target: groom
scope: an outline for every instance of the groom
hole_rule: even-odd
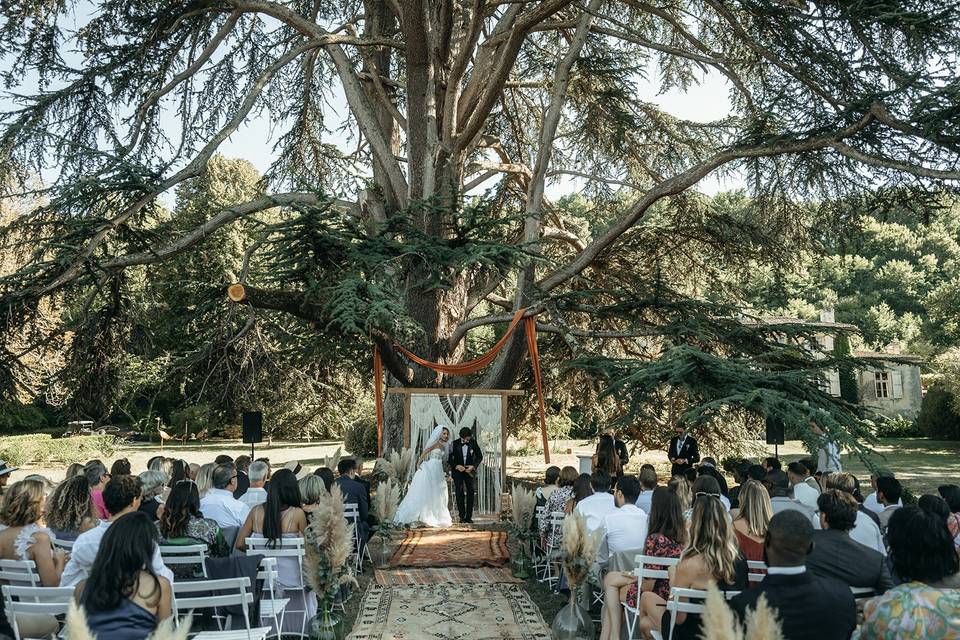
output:
[[[474,501],[475,484],[473,475],[482,460],[482,453],[478,445],[472,441],[472,430],[464,426],[459,433],[460,438],[452,444],[449,460],[449,465],[454,482],[460,523],[472,523],[472,516]]]

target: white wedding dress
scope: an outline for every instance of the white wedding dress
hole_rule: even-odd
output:
[[[414,475],[407,492],[396,512],[395,523],[404,525],[419,523],[432,527],[452,527],[452,517],[448,508],[448,489],[443,467],[444,448],[433,449]]]

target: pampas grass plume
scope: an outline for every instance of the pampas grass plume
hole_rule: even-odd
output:
[[[756,608],[748,613],[745,640],[783,640],[784,638],[780,622],[775,611],[769,604],[765,596],[761,594]]]
[[[344,502],[338,485],[332,485],[330,495],[321,498],[312,520],[305,532],[305,573],[309,583],[321,601],[332,596],[334,588],[340,583],[340,577],[353,548],[354,524],[348,524],[344,516]]]
[[[742,628],[736,619],[732,611],[727,604],[724,597],[715,584],[711,583],[708,587],[704,613],[702,615],[702,630],[701,640],[743,640],[743,633]]]
[[[511,511],[513,523],[519,531],[525,531],[530,528],[536,509],[536,497],[533,492],[519,484],[514,484],[511,488]]]
[[[392,478],[378,483],[377,490],[372,499],[374,513],[380,523],[393,523],[400,500],[400,489],[398,484]]]

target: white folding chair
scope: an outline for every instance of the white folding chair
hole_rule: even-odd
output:
[[[191,617],[196,610],[210,609],[218,623],[222,627],[217,610],[223,607],[241,607],[243,618],[243,629],[233,629],[233,619],[229,620],[229,630],[200,632],[192,640],[265,640],[270,630],[269,626],[251,628],[249,610],[254,598],[248,576],[216,580],[175,581],[173,585],[173,614],[175,620],[180,620],[180,611],[187,611]]]
[[[61,539],[54,537],[52,540],[53,547],[63,550],[67,552],[71,552],[74,545],[74,541]]]
[[[876,590],[871,587],[857,587],[851,586],[850,588],[851,592],[855,599],[865,599],[874,597],[876,594]]]
[[[767,564],[762,561],[747,560],[748,570],[748,582],[762,582],[766,576]]]
[[[353,503],[346,503],[344,506],[344,518],[350,523],[354,525],[353,532],[353,546],[351,554],[351,558],[353,562],[355,573],[359,575],[363,573],[363,564],[365,559],[369,559],[372,566],[373,563],[371,556],[367,545],[363,544],[360,522],[360,515],[358,505]]]
[[[75,591],[73,587],[31,587],[7,585],[2,585],[5,613],[14,631],[15,640],[26,640],[26,636],[21,634],[17,620],[18,615],[42,615],[55,616],[66,615]]]
[[[546,567],[543,578],[540,581],[550,585],[556,583],[555,588],[559,587],[560,579],[560,575],[559,564],[561,556],[560,545],[555,542],[554,531],[562,530],[565,514],[562,512],[554,512],[549,514],[548,518],[547,533],[545,549],[545,556]]]
[[[204,578],[208,577],[205,562],[209,552],[207,545],[203,544],[197,544],[195,545],[160,545],[159,548],[162,559],[165,565],[169,566],[176,565],[200,565],[200,569]]]
[[[653,579],[669,579],[668,569],[658,569],[653,567],[667,567],[674,566],[679,562],[679,558],[672,558],[640,555],[636,555],[635,560],[636,565],[634,573],[637,578],[638,591],[636,607],[631,607],[625,600],[621,603],[624,609],[625,620],[628,632],[628,638],[632,640],[640,612],[639,602],[644,580]]]
[[[667,639],[672,640],[678,613],[701,614],[705,611],[705,601],[707,597],[707,590],[672,587],[669,600],[666,604],[666,608],[670,613],[670,626]],[[724,591],[723,596],[728,600],[739,594],[741,591]],[[662,640],[662,634],[653,633],[654,638]],[[696,600],[699,602],[693,602],[689,600]]]
[[[303,562],[305,554],[304,538],[283,538],[277,542],[276,546],[270,547],[267,539],[258,536],[245,539],[248,555],[260,555],[266,558],[275,558],[278,566],[283,559],[295,558],[297,563],[297,584],[287,584],[277,583],[285,596],[287,591],[293,591],[300,592],[301,596],[302,608],[298,609],[292,608],[294,602],[291,597],[284,608],[286,614],[302,614],[301,635],[305,635],[307,619],[310,615],[308,604],[308,598],[312,595],[303,579]]]
[[[0,560],[0,582],[15,586],[30,587],[43,587],[34,562],[30,560]]]
[[[541,542],[539,535],[535,535],[532,547],[532,562],[535,573],[538,577],[545,571],[546,563],[546,551],[544,546]],[[547,515],[545,505],[536,507],[535,516],[536,531],[539,531],[543,522]]]
[[[269,593],[269,598],[261,596],[260,603],[260,616],[261,622],[265,619],[272,619],[278,639],[281,635],[285,610],[290,602],[290,598],[278,598],[276,594],[279,586],[278,582],[277,559],[273,557],[264,557],[261,561],[257,577],[258,581],[263,581],[263,593]]]

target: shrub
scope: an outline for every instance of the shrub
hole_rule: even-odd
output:
[[[360,455],[366,457],[375,457],[377,454],[378,444],[376,419],[371,417],[364,417],[354,421],[347,429],[344,439],[344,445],[345,449],[354,455]]]
[[[915,423],[918,429],[925,435],[932,438],[951,440],[960,440],[960,417],[953,408],[953,396],[942,384],[933,384],[923,398],[920,413]]]
[[[876,425],[875,436],[882,438],[898,438],[921,437],[923,433],[916,422],[913,422],[901,416],[894,419],[881,419],[877,421]]]
[[[15,435],[35,431],[47,426],[46,418],[43,412],[35,406],[22,404],[16,401],[0,402],[0,434],[11,434]]]
[[[15,466],[45,463],[58,463],[66,465],[75,462],[85,462],[90,459],[111,457],[116,452],[118,443],[116,437],[99,435],[89,436],[77,436],[53,439],[48,433],[0,438],[0,458]]]

